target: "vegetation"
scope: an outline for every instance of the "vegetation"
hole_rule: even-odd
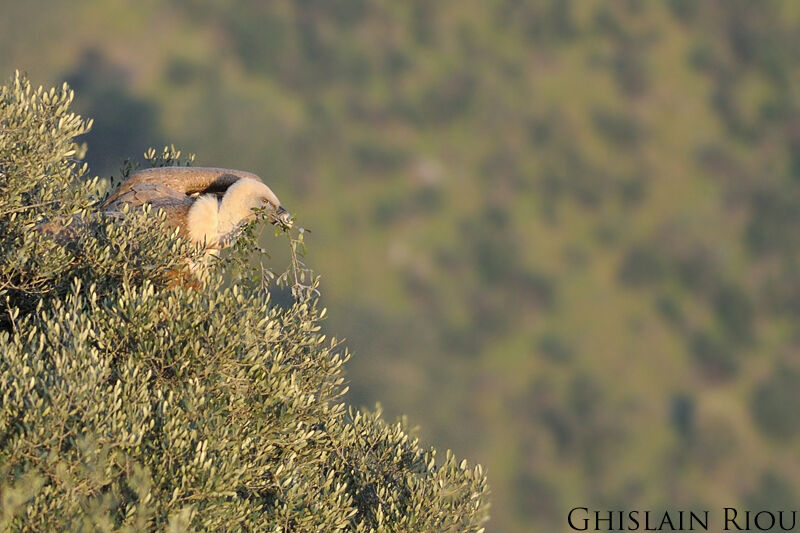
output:
[[[0,475],[0,528],[4,531],[403,531],[481,531],[488,507],[486,480],[481,466],[469,468],[450,453],[437,459],[435,450],[422,447],[403,421],[389,425],[379,413],[346,408],[342,366],[350,355],[320,331],[325,310],[320,308],[315,277],[299,263],[288,275],[275,277],[293,288],[287,305],[276,305],[270,297],[275,285],[252,273],[255,234],[251,226],[230,256],[197,273],[203,285],[179,283],[203,252],[176,237],[154,213],[133,210],[122,220],[110,221],[93,209],[104,187],[87,176],[76,137],[86,132],[89,124],[69,110],[74,94],[65,86],[57,90],[34,89],[19,74],[0,90]],[[42,222],[58,220],[77,226],[70,239],[59,239],[42,230]],[[167,148],[160,156],[150,152],[153,165],[180,163],[180,153]],[[298,238],[289,238],[295,252]]]
[[[202,164],[247,168],[265,177],[284,203],[311,228],[308,259],[321,273],[322,300],[330,312],[322,331],[344,337],[357,356],[348,361],[349,403],[370,406],[380,399],[387,414],[406,413],[422,425],[421,438],[485,465],[491,477],[492,513],[487,532],[563,531],[569,508],[714,508],[797,501],[800,497],[800,422],[797,417],[800,336],[800,106],[798,102],[800,3],[783,1],[486,0],[290,0],[258,1],[160,0],[135,6],[76,0],[50,3],[45,11],[28,2],[6,2],[0,22],[0,73],[24,67],[37,83],[68,81],[78,90],[75,107],[98,122],[86,139],[90,175],[116,176],[122,159],[142,153],[150,143],[174,143],[202,155]],[[271,247],[273,265],[285,262],[282,247]]]

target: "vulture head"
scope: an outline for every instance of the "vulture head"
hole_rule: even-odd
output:
[[[256,216],[256,211],[261,209],[271,223],[286,228],[292,225],[291,217],[272,190],[256,175],[248,172],[227,169],[195,167],[159,167],[134,173],[103,203],[102,208],[109,214],[117,214],[123,205],[140,206],[147,204],[165,211],[167,226],[178,229],[181,236],[204,246],[210,251],[230,246],[236,239],[242,227]]]

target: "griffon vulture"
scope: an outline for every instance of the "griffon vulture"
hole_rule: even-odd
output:
[[[285,227],[291,226],[291,216],[282,206],[273,191],[254,174],[236,170],[201,167],[159,167],[136,172],[121,184],[100,206],[105,212],[112,215],[118,213],[122,205],[141,206],[148,204],[165,211],[167,225],[178,229],[181,236],[203,245],[210,251],[229,246],[234,242],[241,227],[255,216],[253,209],[264,207],[271,223]]]

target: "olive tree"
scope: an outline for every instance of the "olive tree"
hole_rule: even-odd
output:
[[[296,258],[300,233],[285,239],[294,260],[288,273],[273,278],[263,269],[248,268],[258,250],[252,224],[228,256],[209,264],[201,250],[169,230],[160,214],[137,208],[111,220],[95,209],[107,188],[80,161],[86,149],[75,140],[92,124],[69,111],[73,94],[66,85],[58,89],[35,89],[18,73],[0,91],[0,529],[14,531],[415,531],[480,532],[488,514],[487,486],[483,469],[421,445],[403,422],[387,423],[376,413],[346,406],[343,364],[350,356],[337,339],[328,339],[320,330],[325,311],[320,305],[315,279]],[[182,163],[176,149],[148,155],[151,165]],[[270,294],[283,283],[293,288],[291,303],[278,305]],[[60,232],[44,231],[48,224],[59,224]]]

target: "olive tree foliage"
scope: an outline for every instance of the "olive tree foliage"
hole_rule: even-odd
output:
[[[0,530],[21,531],[452,531],[480,531],[487,517],[487,485],[482,469],[422,447],[403,422],[389,424],[377,412],[359,411],[345,406],[342,366],[349,356],[336,339],[328,339],[319,330],[326,311],[318,303],[315,280],[297,269],[268,283],[241,266],[257,247],[250,227],[229,257],[197,269],[202,252],[163,226],[163,217],[137,209],[111,221],[95,210],[104,188],[79,161],[85,149],[74,140],[91,126],[68,110],[73,93],[65,86],[57,90],[34,89],[19,73],[0,92],[0,458]],[[280,307],[270,301],[270,284],[283,280],[295,287],[293,304]],[[177,151],[167,150],[162,154],[150,153],[151,164],[176,164]],[[67,233],[41,230],[56,223]],[[187,276],[199,276],[201,283],[183,283]]]

